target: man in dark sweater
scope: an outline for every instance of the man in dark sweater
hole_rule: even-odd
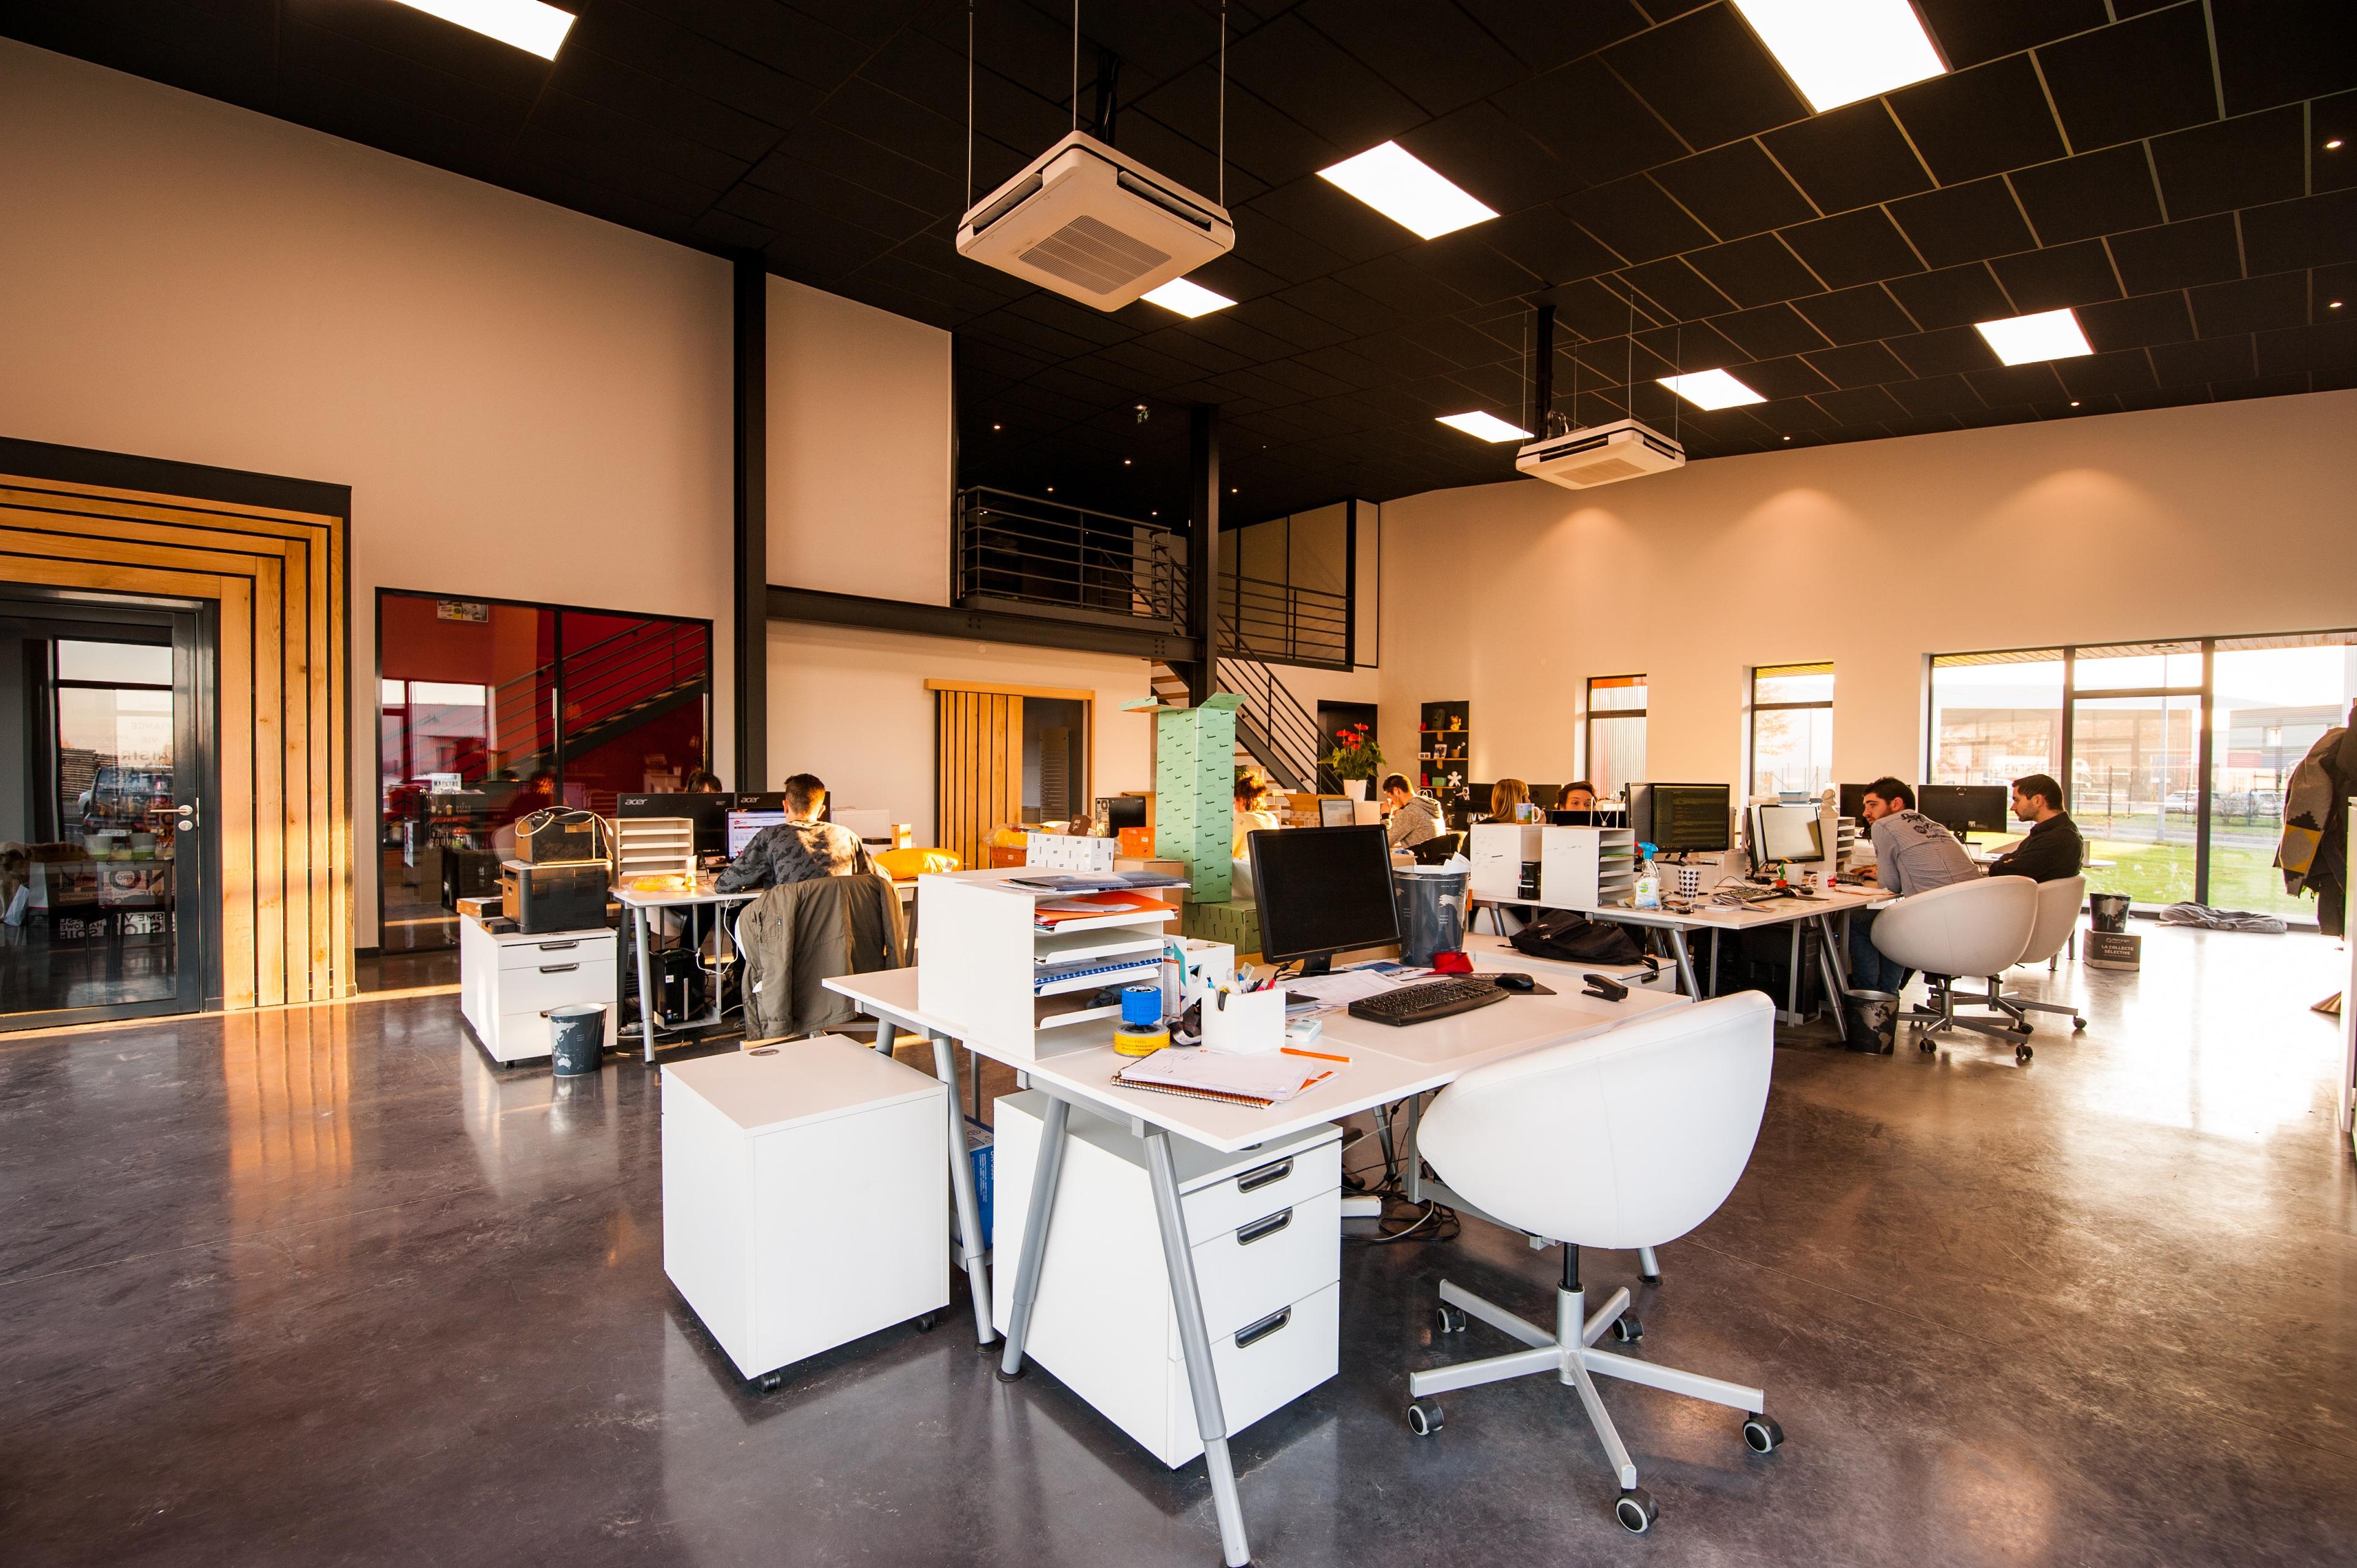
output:
[[[823,782],[810,774],[797,774],[788,779],[783,785],[784,823],[761,829],[731,865],[717,875],[713,886],[719,892],[761,889],[821,877],[847,875],[874,869],[861,839],[845,827],[818,820],[827,795]]]
[[[2013,781],[2012,808],[2018,819],[2033,824],[2026,837],[1986,868],[1988,876],[2023,875],[2041,884],[2079,875],[2084,862],[2084,843],[2077,827],[2063,810],[2063,789],[2053,777],[2035,773]]]

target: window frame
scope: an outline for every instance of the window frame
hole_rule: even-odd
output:
[[[1830,680],[1836,678],[1836,662],[1831,660],[1812,660],[1749,667],[1745,705],[1746,724],[1745,772],[1747,785],[1756,785],[1758,771],[1758,715],[1764,712],[1823,711],[1831,715],[1835,707],[1835,698],[1830,696],[1823,700],[1762,702],[1759,700],[1760,684],[1763,676],[1824,671]],[[1746,788],[1746,799],[1757,789]]]
[[[1634,718],[1642,728],[1648,722],[1650,700],[1650,677],[1645,671],[1587,676],[1583,690],[1584,714],[1578,774],[1593,782],[1596,765],[1595,727],[1599,719],[1611,724]],[[1598,713],[1594,697],[1601,682],[1609,690],[1615,682],[1633,682],[1645,693],[1645,703],[1634,708],[1616,708]],[[1624,789],[1630,780],[1621,780]]]

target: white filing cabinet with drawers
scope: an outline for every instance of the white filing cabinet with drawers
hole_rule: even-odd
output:
[[[1231,1436],[1334,1375],[1338,1366],[1340,1130],[1325,1124],[1240,1154],[1226,1154],[1173,1136],[1170,1144],[1227,1426]],[[1025,1354],[1173,1468],[1201,1453],[1142,1141],[1122,1126],[1075,1108],[1070,1115],[1067,1145]],[[994,1323],[1006,1331],[1047,1097],[1031,1090],[996,1101]]]
[[[592,1002],[606,1005],[605,1045],[616,1044],[619,1009],[617,933],[609,929],[531,934],[493,931],[470,915],[460,917],[461,1015],[492,1058],[503,1066],[551,1056],[553,1028],[547,1015],[554,1006]]]

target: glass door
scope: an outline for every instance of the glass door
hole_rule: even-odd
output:
[[[91,596],[39,596],[41,589],[0,589],[0,771],[9,785],[0,791],[0,1031],[199,1009],[204,1000],[207,929],[204,715],[210,708],[209,645],[200,612],[104,603]]]
[[[2326,731],[2347,723],[2357,694],[2357,633],[2338,632],[2218,640],[2213,660],[2212,745],[2205,902],[2222,908],[2268,913],[2303,921],[2316,918],[2312,898],[2287,894],[2273,861],[2281,836],[2286,790],[2293,771]]]
[[[2074,650],[2069,661],[2071,811],[2087,840],[2092,859],[2112,863],[2088,870],[2090,892],[2126,893],[2136,907],[2161,907],[2200,897],[2202,789],[2204,654],[2201,642],[2190,641]]]

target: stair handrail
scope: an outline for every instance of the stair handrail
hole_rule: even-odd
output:
[[[1340,782],[1321,761],[1327,749],[1321,727],[1268,663],[1238,648],[1233,621],[1223,613],[1219,619],[1222,648],[1213,663],[1213,687],[1244,698],[1245,705],[1239,717],[1250,717],[1269,746],[1288,771],[1319,793],[1339,793]]]

